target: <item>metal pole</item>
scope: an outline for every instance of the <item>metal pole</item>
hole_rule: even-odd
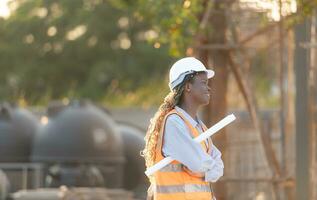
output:
[[[294,67],[296,83],[296,101],[295,105],[296,109],[296,168],[295,172],[296,174],[296,199],[305,200],[309,200],[309,144],[309,120],[308,97],[308,65],[309,67],[308,58],[308,50],[301,47],[299,43],[308,41],[309,35],[309,31],[306,30],[309,26],[309,22],[307,20],[302,23],[295,26],[295,41],[296,43],[294,59]]]
[[[310,48],[310,60],[309,81],[309,90],[310,94],[309,99],[309,107],[311,120],[310,121],[310,169],[309,171],[311,179],[309,184],[310,188],[310,199],[316,199],[316,120],[316,108],[316,54],[316,48]],[[316,44],[316,30],[317,22],[316,15],[316,11],[315,9],[312,16],[311,29],[310,31],[311,35],[311,41],[310,39],[311,44]]]
[[[28,171],[27,173],[28,169],[25,165],[23,168],[22,175],[22,189],[25,190],[27,189],[27,183],[28,179],[27,181]]]

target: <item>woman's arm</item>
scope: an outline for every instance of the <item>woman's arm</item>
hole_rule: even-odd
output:
[[[163,149],[162,149],[164,156],[170,156],[184,165],[189,170],[194,174],[199,174],[204,173],[211,169],[211,165],[213,167],[214,159],[204,151],[200,144],[196,143],[192,138],[189,130],[184,121],[183,121],[178,115],[174,114],[167,117],[164,133],[163,144]]]

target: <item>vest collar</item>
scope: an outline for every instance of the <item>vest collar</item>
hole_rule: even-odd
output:
[[[188,122],[194,127],[197,128],[197,126],[199,121],[200,124],[201,123],[199,119],[198,120],[198,116],[197,118],[198,122],[194,119],[184,110],[181,108],[177,106],[175,106],[175,110],[183,115]]]

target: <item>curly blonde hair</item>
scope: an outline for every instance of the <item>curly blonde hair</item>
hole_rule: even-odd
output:
[[[141,154],[144,158],[145,160],[146,167],[150,167],[156,163],[154,163],[155,159],[155,151],[159,137],[161,132],[162,124],[166,115],[178,105],[181,103],[185,84],[188,82],[192,82],[193,79],[197,72],[195,73],[186,75],[182,83],[176,86],[164,99],[164,101],[160,106],[158,110],[150,121],[150,124],[147,131],[145,138],[145,147]]]

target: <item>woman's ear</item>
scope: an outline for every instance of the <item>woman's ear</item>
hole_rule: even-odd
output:
[[[186,92],[190,92],[191,90],[191,83],[189,82],[188,81],[185,85],[185,90]]]

